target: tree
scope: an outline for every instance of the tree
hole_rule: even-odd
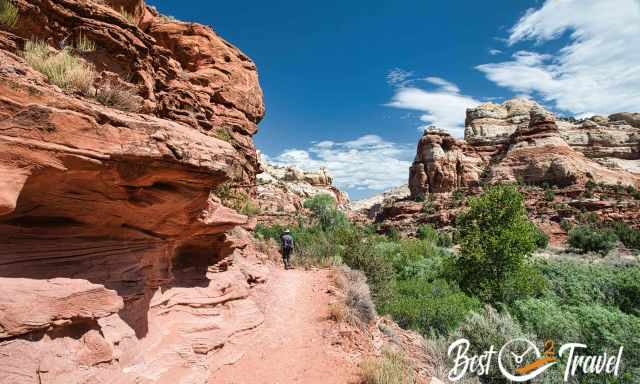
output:
[[[345,224],[347,220],[344,214],[338,210],[336,200],[331,195],[324,193],[313,196],[305,200],[303,206],[311,211],[313,216],[318,222],[322,230],[326,231],[334,228],[337,226]]]
[[[485,301],[494,303],[517,298],[517,291],[527,295],[536,291],[536,287],[530,287],[531,283],[540,284],[538,276],[528,279],[526,275],[539,273],[534,269],[528,267],[527,259],[536,248],[536,226],[527,217],[522,195],[511,185],[499,185],[491,187],[479,197],[470,199],[470,209],[459,216],[456,225],[459,233],[460,251],[454,262],[453,266],[461,287],[466,291],[477,295]]]

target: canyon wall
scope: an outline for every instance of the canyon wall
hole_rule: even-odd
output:
[[[251,194],[259,164],[252,137],[265,110],[255,65],[247,56],[217,35],[209,26],[170,20],[139,0],[99,1],[59,0],[16,0],[20,16],[15,27],[0,26],[0,293],[0,383],[204,383],[216,368],[238,357],[227,355],[225,345],[235,334],[260,325],[263,316],[249,296],[250,287],[265,280],[265,270],[246,230],[251,228],[250,219],[223,205],[214,190],[223,183],[243,184]],[[66,49],[82,36],[95,43],[95,49],[77,54],[92,67],[96,76],[90,92],[82,94],[59,88],[25,62],[22,52],[28,41],[46,41],[51,51]],[[96,96],[106,85],[124,90],[135,107],[126,112],[98,102]]]
[[[451,192],[460,188],[477,188],[481,181],[490,183],[520,180],[529,184],[566,186],[577,184],[583,185],[589,180],[598,183],[638,186],[640,182],[640,126],[637,121],[637,114],[629,113],[613,114],[607,118],[598,116],[579,121],[572,119],[560,119],[531,100],[513,99],[500,104],[489,103],[467,110],[465,134],[464,140],[455,139],[447,133],[436,129],[428,129],[419,141],[416,156],[410,170],[409,187],[413,198],[432,193]]]

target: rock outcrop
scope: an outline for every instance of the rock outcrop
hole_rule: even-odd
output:
[[[250,219],[224,206],[214,192],[221,183],[233,182],[251,186],[259,167],[251,137],[265,109],[254,63],[207,27],[164,19],[140,0],[100,1],[18,1],[20,23],[13,29],[0,30],[0,293],[0,383],[204,383],[213,370],[232,359],[224,347],[233,336],[262,323],[262,313],[249,296],[251,286],[266,280],[262,262],[245,229],[251,229]],[[138,112],[126,112],[102,105],[92,98],[58,88],[29,66],[19,55],[28,39],[41,39],[57,50],[82,35],[95,42],[95,51],[82,53],[82,58],[96,69],[96,90],[108,78],[129,90],[131,99],[140,101]]]
[[[465,140],[456,140],[447,133],[434,129],[426,130],[418,145],[416,157],[410,170],[409,185],[412,197],[421,197],[428,193],[446,193],[461,188],[476,188],[480,182],[498,182],[522,180],[527,183],[565,186],[584,183],[588,180],[600,183],[636,186],[640,184],[640,129],[631,124],[637,116],[629,113],[615,114],[608,118],[596,117],[582,121],[560,119],[534,102],[515,98],[500,105],[489,103],[467,111]]]
[[[271,165],[262,156],[260,160],[262,172],[257,176],[256,201],[260,209],[259,222],[266,224],[291,224],[303,211],[303,204],[306,199],[319,194],[328,194],[336,200],[339,209],[347,210],[350,201],[347,194],[333,185],[333,178],[325,168],[315,171],[304,171],[294,166]]]

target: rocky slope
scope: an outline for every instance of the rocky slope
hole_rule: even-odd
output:
[[[139,0],[98,1],[58,0],[17,1],[20,22],[13,28],[0,26],[0,293],[0,383],[98,383],[199,383],[227,360],[225,345],[235,334],[261,324],[262,314],[250,296],[250,287],[266,279],[259,257],[245,229],[250,227],[248,218],[222,205],[213,191],[224,181],[248,186],[249,194],[259,165],[252,138],[265,109],[254,63],[206,26],[167,20]],[[99,93],[106,81],[123,88],[138,105],[137,112],[126,112],[99,104],[94,98],[58,88],[27,64],[20,54],[28,40],[44,40],[56,50],[83,35],[95,43],[95,50],[81,54],[83,60],[92,65],[96,74],[93,93]]]
[[[378,221],[412,232],[419,223],[433,223],[446,226],[450,225],[461,205],[464,196],[478,193],[484,183],[517,182],[530,188],[524,188],[531,214],[558,233],[558,223],[565,218],[572,218],[579,211],[597,212],[606,220],[623,220],[635,225],[640,224],[640,209],[632,194],[640,185],[640,127],[635,113],[619,113],[607,117],[595,116],[586,120],[560,119],[534,102],[521,99],[513,99],[500,104],[489,103],[467,110],[465,140],[459,140],[436,128],[427,129],[418,144],[415,160],[409,171],[410,198],[384,204],[378,216]],[[544,187],[553,189],[557,201],[541,202],[544,194],[538,191]],[[574,207],[565,216],[545,203]],[[599,185],[599,189],[587,188],[588,184]],[[612,194],[611,189],[623,191]]]
[[[340,209],[347,209],[349,204],[349,198],[347,194],[334,186],[332,177],[327,170],[323,168],[317,171],[304,171],[294,166],[281,166],[269,164],[262,156],[260,162],[262,172],[257,176],[256,201],[260,210],[258,221],[264,224],[289,224],[294,223],[299,215],[304,213],[303,204],[307,198],[320,194],[329,194],[335,199]]]

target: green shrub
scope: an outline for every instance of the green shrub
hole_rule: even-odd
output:
[[[575,342],[580,340],[580,325],[578,320],[574,314],[566,311],[557,301],[551,298],[530,298],[516,301],[511,308],[513,315],[517,318],[524,329],[539,336],[541,338],[554,340],[557,344],[561,344],[565,342]]]
[[[460,251],[455,261],[455,268],[460,286],[467,292],[481,296],[484,301],[497,302],[504,300],[503,286],[509,275],[516,273],[525,266],[527,260],[536,247],[536,226],[527,217],[522,196],[513,186],[499,185],[490,188],[480,196],[469,200],[470,209],[459,216],[456,225],[459,235]]]
[[[586,303],[595,303],[605,306],[614,306],[627,313],[640,315],[640,266],[632,266],[622,267],[603,264],[584,264],[579,262],[559,261],[552,262],[541,262],[537,264],[537,268],[547,280],[550,292],[561,304],[577,306]]]
[[[436,211],[435,207],[434,206],[433,201],[429,200],[425,200],[423,204],[422,211],[424,214],[430,215],[435,213]]]
[[[549,189],[544,191],[544,200],[550,202],[554,200],[555,198],[555,192]]]
[[[461,189],[456,189],[452,194],[452,205],[455,207],[459,206],[464,204],[465,200],[465,191]]]
[[[560,223],[560,227],[566,232],[568,233],[573,227],[573,226],[572,222],[566,219],[563,219]]]
[[[92,66],[73,54],[70,48],[66,48],[59,51],[52,51],[46,43],[41,41],[27,41],[22,55],[26,62],[36,70],[45,75],[51,83],[56,85],[65,90],[79,92],[85,95],[90,95],[95,76],[94,70]]]
[[[435,332],[442,335],[446,335],[460,324],[470,312],[482,308],[479,300],[466,295],[455,286],[448,282],[440,279],[430,283],[418,278],[408,280],[401,280],[396,283],[395,292],[386,305],[381,306],[381,310],[392,315],[393,319],[402,327],[416,330],[424,334]]]
[[[311,211],[313,217],[319,224],[323,230],[328,230],[336,226],[347,225],[348,221],[345,215],[337,209],[337,202],[331,195],[325,193],[319,194],[305,200],[303,206]]]
[[[393,227],[389,227],[385,232],[385,234],[391,242],[392,241],[400,241],[401,237],[401,233],[400,232],[397,228]]]
[[[445,232],[440,231],[436,229],[432,226],[428,224],[423,224],[418,227],[416,234],[418,238],[424,240],[428,241],[433,244],[436,244],[441,247],[450,247],[452,244],[452,239],[451,235]]]
[[[549,241],[549,236],[538,227],[536,226],[534,231],[535,243],[538,249],[543,249],[547,248]]]
[[[576,227],[570,230],[568,234],[568,241],[571,247],[582,253],[591,252],[596,252],[605,255],[611,251],[615,247],[617,239],[615,232],[605,228],[599,229],[585,225]]]
[[[9,28],[12,28],[16,26],[18,20],[19,12],[18,8],[9,0],[0,0],[0,24],[2,24]]]
[[[620,241],[627,247],[633,249],[640,249],[640,230],[631,227],[623,222],[615,222],[612,224],[612,228],[615,233]]]

